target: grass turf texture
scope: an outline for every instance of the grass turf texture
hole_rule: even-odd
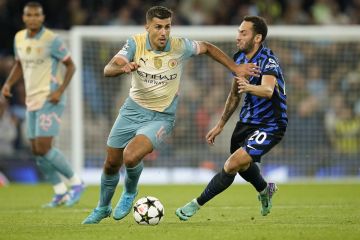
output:
[[[41,209],[41,205],[50,199],[52,192],[50,185],[17,185],[13,184],[7,187],[0,188],[0,239],[9,240],[15,239],[38,240],[43,239],[60,240],[90,240],[127,239],[131,240],[142,239],[166,240],[187,239],[191,240],[202,239],[291,239],[320,239],[333,240],[360,239],[360,184],[343,183],[345,184],[301,184],[279,185],[280,190],[273,199],[273,208],[271,214],[265,217],[260,216],[260,207],[255,190],[249,185],[234,185],[211,201],[187,222],[181,222],[174,214],[176,208],[183,205],[201,192],[204,186],[191,185],[187,186],[172,185],[164,186],[141,186],[138,197],[149,195],[159,198],[165,207],[165,219],[158,226],[141,226],[136,224],[131,214],[121,221],[116,221],[111,218],[107,218],[97,225],[81,225],[82,220],[86,217],[95,206],[98,200],[98,187],[93,186],[87,188],[79,204],[71,208],[62,207],[54,209]],[[118,188],[112,202],[114,206],[119,198],[121,187]]]

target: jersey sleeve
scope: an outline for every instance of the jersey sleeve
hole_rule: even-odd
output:
[[[58,37],[55,37],[51,45],[51,56],[62,61],[66,60],[70,55],[70,54],[63,41],[57,36]]]
[[[125,57],[129,62],[132,61],[135,55],[136,46],[135,42],[133,38],[129,38],[123,46],[121,50],[116,54],[116,56],[123,57]]]
[[[16,43],[16,39],[15,37],[13,46],[14,52],[14,56],[16,60],[20,60],[19,59]]]
[[[266,59],[266,60],[263,64],[262,71],[262,75],[272,75],[276,77],[280,76],[279,75],[279,64],[276,58],[275,58],[271,56]]]
[[[199,45],[197,41],[191,40],[184,38],[184,52],[185,50],[184,58],[186,59],[191,57],[195,55],[198,55],[199,51]]]

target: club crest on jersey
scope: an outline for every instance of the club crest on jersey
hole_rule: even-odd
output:
[[[29,45],[26,49],[26,53],[29,54],[31,53],[31,47]]]
[[[162,60],[159,58],[154,58],[154,65],[156,69],[160,69],[162,66]]]
[[[178,64],[177,60],[173,59],[172,59],[168,61],[168,64],[169,68],[175,68]]]

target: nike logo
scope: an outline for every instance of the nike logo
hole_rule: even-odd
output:
[[[248,148],[255,150],[257,150],[257,149],[251,146],[252,145],[247,145]]]

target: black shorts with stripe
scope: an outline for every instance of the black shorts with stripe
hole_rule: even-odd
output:
[[[277,126],[256,125],[250,124],[246,124],[241,122],[237,122],[236,126],[233,132],[231,140],[231,146],[230,151],[232,155],[237,149],[242,148],[251,156],[254,162],[260,162],[262,156],[271,150],[274,146],[280,142],[284,135],[287,127]]]

